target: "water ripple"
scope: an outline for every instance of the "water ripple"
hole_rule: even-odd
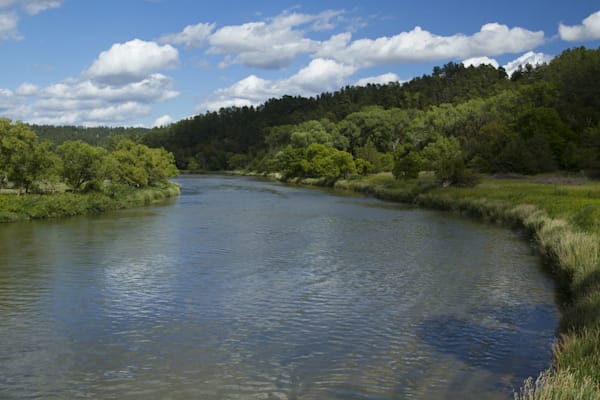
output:
[[[359,198],[339,198],[320,191],[298,189],[240,178],[184,177],[182,197],[172,206],[130,211],[93,218],[77,218],[54,223],[18,224],[0,227],[0,338],[0,398],[119,398],[288,399],[507,398],[522,379],[548,366],[557,317],[552,284],[542,272],[538,261],[518,234],[438,214]]]

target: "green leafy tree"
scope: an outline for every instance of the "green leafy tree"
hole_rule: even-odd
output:
[[[90,184],[101,185],[107,174],[106,159],[108,153],[105,149],[98,147],[79,141],[67,141],[57,147],[57,153],[60,157],[62,161],[62,177],[67,184],[76,192],[82,190],[86,185]]]
[[[110,154],[111,174],[113,182],[125,184],[131,186],[138,187],[153,186],[164,182],[170,177],[176,176],[178,173],[173,154],[162,148],[158,149],[151,149],[144,145],[135,143],[130,140],[124,140],[117,144],[116,149]]]
[[[355,154],[356,157],[364,160],[369,162],[372,166],[372,172],[392,171],[393,165],[393,156],[391,153],[387,153],[379,152],[374,144],[369,140],[365,145],[357,148],[356,147]]]
[[[305,158],[301,163],[305,176],[312,177],[321,177],[333,179],[347,176],[356,172],[356,167],[352,155],[344,151],[339,150],[320,144],[312,144],[307,148]]]
[[[4,119],[0,121],[0,158],[2,165],[0,168],[3,172],[5,178],[16,186],[28,193],[34,183],[45,178],[48,178],[55,174],[58,163],[58,160],[52,151],[52,146],[49,141],[39,142],[37,135],[33,132],[29,126],[19,122],[11,124],[9,120]]]
[[[421,152],[423,158],[426,166],[434,172],[438,181],[446,186],[447,185],[459,183],[461,175],[464,173],[465,167],[462,149],[459,140],[454,137],[444,137],[440,136],[435,141],[428,144]]]
[[[357,173],[361,175],[367,175],[373,171],[373,166],[370,162],[360,158],[358,158],[354,160],[356,168]]]
[[[302,162],[305,157],[305,148],[296,148],[290,145],[289,145],[278,152],[275,156],[272,163],[272,171],[281,173],[286,178],[303,176],[304,172],[303,171]]]
[[[402,146],[398,146],[394,153],[394,164],[392,172],[395,178],[400,179],[412,179],[417,178],[423,166],[423,161],[418,151],[411,151]]]
[[[293,147],[307,147],[314,143],[326,145],[326,146],[340,149],[344,149],[348,148],[349,143],[347,138],[340,134],[337,125],[325,119],[319,121],[313,120],[307,121],[296,126],[291,129],[290,141]]]

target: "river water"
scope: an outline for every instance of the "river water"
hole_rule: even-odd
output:
[[[525,378],[549,367],[558,316],[554,284],[541,268],[540,261],[520,233],[440,213],[358,197],[341,197],[319,190],[295,188],[246,178],[207,176],[185,176],[178,179],[183,189],[180,198],[162,206],[52,221],[0,225],[0,398],[5,399],[454,399],[508,399]]]

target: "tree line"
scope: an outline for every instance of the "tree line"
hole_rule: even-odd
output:
[[[336,92],[309,98],[290,96],[270,100],[257,107],[230,107],[184,119],[167,127],[145,132],[140,141],[151,147],[163,147],[174,153],[178,168],[197,171],[251,168],[258,171],[277,171],[290,176],[343,176],[348,174],[392,171],[399,178],[414,176],[416,170],[450,170],[440,180],[450,184],[469,180],[472,172],[496,173],[501,172],[531,174],[561,170],[582,171],[597,175],[600,171],[600,65],[600,51],[582,47],[567,50],[547,64],[522,66],[509,77],[504,69],[489,65],[471,66],[451,62],[407,83],[371,84],[364,87],[345,87]]]
[[[93,145],[80,140],[67,140],[58,145],[48,140],[41,140],[31,127],[20,122],[13,123],[7,119],[0,119],[0,187],[10,187],[26,193],[41,189],[40,185],[52,187],[59,182],[66,184],[71,191],[78,192],[103,189],[108,181],[113,185],[124,185],[138,188],[163,184],[168,178],[177,175],[173,154],[163,149],[153,149],[129,139],[121,139],[108,148]]]

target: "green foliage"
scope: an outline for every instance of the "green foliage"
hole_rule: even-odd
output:
[[[346,149],[348,146],[348,139],[340,134],[336,125],[325,119],[326,120],[317,121],[313,120],[302,123],[296,126],[291,126],[290,143],[295,147],[308,147],[312,144],[322,144],[330,147],[334,147],[340,149]]]
[[[349,175],[357,172],[355,164],[352,155],[346,152],[317,143],[313,143],[306,148],[300,148],[288,146],[277,153],[274,159],[273,164],[274,170],[279,171],[285,178],[298,177],[306,177],[335,179]]]
[[[62,178],[74,191],[78,191],[83,188],[85,184],[100,186],[107,175],[106,160],[108,152],[102,148],[93,146],[80,141],[66,141],[62,145],[58,146],[56,150],[62,161]]]
[[[394,153],[394,157],[393,174],[396,179],[412,179],[417,178],[423,166],[423,159],[417,151],[411,151],[402,146],[398,146]]]
[[[246,168],[250,161],[248,156],[244,154],[228,153],[227,156],[227,165],[228,169],[233,170],[242,170]]]
[[[454,137],[438,137],[435,141],[428,144],[421,152],[421,156],[424,161],[424,167],[434,172],[438,181],[444,185],[459,183],[461,175],[465,167],[462,150],[459,140]]]
[[[358,158],[354,160],[355,162],[357,173],[361,175],[365,175],[369,174],[373,172],[373,166],[370,162],[365,160],[361,158]]]
[[[305,148],[296,148],[291,146],[287,146],[276,154],[272,163],[272,170],[280,172],[285,178],[294,177],[299,177],[304,175],[304,171],[302,163],[305,157]]]
[[[376,147],[371,141],[367,141],[367,142],[364,146],[356,148],[354,153],[356,157],[364,160],[368,162],[372,165],[372,173],[384,172],[388,172],[392,170],[393,166],[393,154],[387,153],[379,152]]]
[[[166,182],[169,177],[176,176],[178,172],[175,163],[173,154],[168,152],[164,148],[156,149],[151,149],[144,145],[135,143],[129,140],[123,140],[116,146],[116,150],[111,153],[109,158],[111,178],[114,183],[124,184],[135,187],[139,187],[154,186]]]
[[[321,144],[312,144],[307,148],[304,159],[301,164],[305,177],[322,177],[332,179],[343,177],[356,173],[356,167],[352,155],[346,152],[331,148]]]
[[[10,222],[23,220],[56,218],[87,214],[93,214],[128,207],[137,207],[159,202],[171,197],[175,197],[179,192],[179,187],[171,182],[167,184],[143,189],[134,189],[128,186],[116,185],[109,185],[102,191],[84,193],[76,193],[32,194],[18,196],[11,194],[0,194],[0,222]]]
[[[56,169],[58,165],[58,160],[52,151],[52,146],[49,141],[39,142],[37,135],[26,125],[19,122],[11,124],[9,120],[3,119],[0,122],[0,170],[4,175],[6,180],[11,182],[28,193],[35,182],[45,178],[49,178],[56,173]]]

